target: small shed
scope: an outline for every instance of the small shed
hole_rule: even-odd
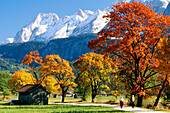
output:
[[[48,95],[51,93],[47,90],[40,84],[36,85],[28,84],[26,85],[16,91],[19,92],[19,100],[20,100],[25,103],[31,105],[47,105],[48,103]]]

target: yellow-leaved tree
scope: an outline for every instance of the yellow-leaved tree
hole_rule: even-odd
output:
[[[10,84],[11,88],[13,91],[18,89],[28,84],[34,84],[35,80],[35,79],[31,73],[26,72],[23,70],[19,71],[16,71],[11,77],[8,81],[9,81],[9,86]]]
[[[66,92],[71,86],[76,87],[76,85],[73,81],[73,80],[75,77],[69,64],[66,60],[61,60],[61,58],[57,55],[47,55],[45,59],[43,60],[38,51],[32,51],[27,55],[25,56],[21,62],[29,66],[28,68],[29,72],[25,72],[24,70],[15,72],[12,76],[12,77],[9,81],[10,86],[15,90],[16,90],[27,84],[42,84],[42,86],[43,86],[53,94],[61,91],[64,90],[64,94],[63,92],[64,96]],[[60,66],[56,68],[55,66]],[[55,60],[56,62],[52,62]],[[62,62],[57,62],[59,61],[61,61]],[[59,75],[57,74],[58,72],[59,74]],[[60,78],[58,77],[61,77],[61,80]],[[63,81],[66,80],[66,82]],[[55,64],[58,63],[57,65]],[[62,77],[60,76],[61,75],[62,75]],[[60,86],[57,85],[59,84]],[[66,89],[64,88],[67,87]]]
[[[115,72],[114,68],[115,66],[111,59],[103,55],[93,53],[92,51],[91,53],[89,53],[83,54],[83,57],[79,57],[79,59],[74,62],[75,69],[77,69],[80,77],[81,75],[83,79],[80,79],[80,85],[85,83],[88,85],[90,85],[92,95],[92,102],[94,102],[94,100],[99,90],[99,88],[102,88],[106,90],[110,90],[108,86],[105,83],[110,81],[109,76],[111,74]]]
[[[39,68],[39,71],[41,71],[40,77],[42,77],[50,75],[54,76],[56,78],[57,82],[55,85],[56,87],[60,87],[58,89],[59,92],[62,92],[62,102],[64,102],[65,97],[66,93],[68,90],[69,89],[73,87],[77,87],[77,85],[74,81],[75,77],[73,71],[72,73],[72,69],[68,61],[65,60],[60,58],[58,55],[47,55],[41,64],[43,66]]]
[[[42,87],[43,85],[47,90],[51,92],[51,94],[59,93],[57,92],[59,91],[57,91],[59,87],[57,87],[54,85],[58,83],[57,82],[56,79],[52,76],[47,76],[42,83]]]
[[[34,79],[35,79],[33,84],[40,84],[46,88],[47,90],[51,92],[51,94],[53,94],[57,92],[56,88],[58,87],[54,87],[54,84],[58,83],[57,82],[54,77],[48,76],[41,76],[39,75],[43,72],[39,71],[40,66],[41,67],[42,67],[41,62],[42,64],[43,60],[38,51],[31,51],[30,53],[25,55],[25,56],[21,62],[24,64],[28,65],[29,66],[28,68],[29,72],[33,74]],[[25,79],[27,79],[26,77]],[[27,84],[29,84],[28,82]]]

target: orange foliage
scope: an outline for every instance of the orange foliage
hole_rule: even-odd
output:
[[[170,84],[170,39],[166,38],[163,38],[160,40],[162,44],[161,44],[162,46],[157,49],[160,50],[156,52],[156,56],[155,57],[158,61],[159,59],[160,65],[158,66],[159,67],[153,68],[159,72],[159,74],[158,81],[162,81],[160,82],[162,83],[160,89],[160,94],[162,93],[163,89],[165,89],[169,88]]]
[[[119,68],[119,72],[120,76],[119,77],[122,81],[127,83],[126,86],[127,89],[131,89],[131,93],[142,95],[145,96],[149,93],[147,89],[151,89],[161,84],[156,84],[152,86],[147,86],[148,79],[152,78],[157,73],[152,69],[160,66],[161,60],[159,60],[154,57],[155,53],[163,44],[160,40],[167,39],[170,31],[168,28],[170,27],[170,17],[159,14],[154,13],[154,10],[150,9],[150,4],[145,5],[140,2],[135,2],[129,3],[121,2],[113,6],[113,11],[104,16],[109,22],[106,28],[99,32],[97,38],[91,41],[89,41],[88,46],[91,50],[95,50],[97,52],[106,54],[113,58],[117,63]]]
[[[29,71],[33,73],[33,75],[31,74],[24,71],[23,73],[25,72],[25,74],[26,75],[22,74],[19,75],[17,71],[14,75],[22,78],[24,77],[25,82],[20,85],[20,78],[14,77],[10,80],[10,84],[15,84],[15,87],[18,88],[17,84],[19,84],[19,87],[28,84],[30,84],[30,82],[33,84],[41,84],[49,90],[52,94],[57,92],[61,92],[63,88],[64,89],[67,90],[72,87],[76,87],[78,85],[72,81],[77,77],[75,77],[71,67],[69,64],[69,62],[63,59],[62,59],[57,55],[47,55],[45,59],[43,60],[38,51],[31,51],[30,54],[26,55],[23,59],[21,63],[26,64],[30,67],[28,67]],[[30,77],[34,80],[33,83],[31,82]],[[40,74],[36,73],[39,72],[40,72]],[[19,72],[21,73],[20,70]]]
[[[26,55],[21,62],[24,64],[28,64],[26,65],[31,66],[27,68],[31,71],[29,72],[33,72],[34,75],[36,80],[36,84],[38,84],[42,82],[43,81],[39,80],[39,78],[36,72],[37,70],[38,72],[38,70],[37,66],[41,66],[40,65],[42,61],[42,57],[40,55],[39,57],[39,52],[37,51],[31,51],[30,54]]]
[[[65,60],[60,58],[58,55],[47,55],[43,61],[42,63],[41,61],[41,66],[39,69],[39,71],[43,72],[40,75],[41,78],[45,78],[47,76],[51,75],[55,77],[57,81],[58,82],[54,85],[58,87],[57,89],[60,93],[62,91],[63,96],[62,94],[63,100],[64,98],[64,97],[68,89],[70,89],[72,87],[77,87],[77,85],[74,81],[75,77],[73,71],[72,73],[72,69],[68,61]],[[61,101],[64,102],[64,100]]]
[[[73,86],[76,87],[76,84],[73,82],[76,77],[75,77],[71,67],[69,64],[69,62],[63,59],[62,59],[57,55],[47,55],[46,57],[41,64],[43,66],[38,70],[43,72],[40,75],[40,77],[42,77],[46,75],[53,75],[57,80],[57,84],[61,85],[60,86],[60,87],[64,87],[69,88],[69,86]]]
[[[24,64],[30,65],[34,62],[38,64],[40,64],[42,61],[42,57],[39,56],[39,52],[37,51],[31,51],[30,54],[26,55],[21,62]]]

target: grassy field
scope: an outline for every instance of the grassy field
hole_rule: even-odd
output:
[[[54,113],[67,112],[77,112],[92,113],[96,111],[97,112],[117,112],[111,108],[99,107],[94,107],[90,106],[90,107],[85,106],[81,106],[63,105],[54,105],[40,106],[42,105],[34,106],[18,106],[4,105],[0,105],[0,113],[9,113],[13,112],[15,113],[24,112],[31,113],[29,112],[37,113],[41,112],[43,113],[47,112]],[[97,96],[95,99],[95,103],[115,104],[119,104],[119,98],[121,97],[117,97],[117,99],[113,96]],[[91,103],[91,97],[88,98],[87,101],[81,101],[81,99],[80,98],[66,97],[65,98],[65,103]],[[49,103],[60,103],[62,98],[62,97],[53,98],[52,96],[50,97],[49,98]],[[152,99],[146,100],[144,100],[143,105],[144,105],[143,107],[147,108],[148,105],[153,104],[153,103],[155,99],[153,97]],[[9,102],[13,99],[18,99],[18,97],[16,96],[7,96],[5,100],[2,101],[6,101]],[[159,106],[157,110],[169,111],[169,109],[162,106]],[[127,104],[128,100],[127,98],[123,98],[125,99],[125,105]],[[2,97],[3,96],[0,96],[0,100]],[[161,105],[160,103],[159,105]]]
[[[109,97],[105,96],[96,96],[95,101],[95,103],[107,103],[111,102],[118,103],[119,101],[119,96],[117,99],[113,96],[107,96]],[[91,97],[87,98],[87,101],[83,101],[83,102],[81,100],[81,98],[66,97],[65,100],[65,102],[70,103],[74,102],[72,103],[78,102],[86,103],[91,103]],[[52,103],[57,102],[57,103],[61,102],[62,97],[58,97],[56,98],[50,97],[49,99],[49,103]],[[126,102],[128,100],[124,98]]]
[[[116,102],[114,103],[119,102],[119,98],[121,97],[118,97],[117,99],[113,96],[96,96],[95,101],[95,103],[101,103]],[[71,103],[82,102],[81,99],[81,98],[66,97],[65,98],[65,102],[67,103]],[[52,96],[50,97],[49,98],[49,103],[53,103],[57,102],[57,103],[61,102],[62,98],[63,97],[59,97],[53,98]],[[6,96],[5,100],[4,98],[3,101],[11,101],[13,99],[18,99],[18,96]],[[86,102],[85,100],[83,103],[91,103],[91,97],[88,97]],[[2,97],[3,96],[0,96],[0,100],[2,100]],[[126,97],[125,99],[124,97],[125,101],[127,101]]]
[[[114,110],[113,108],[107,107],[102,107],[86,106],[81,106],[65,105],[23,105],[21,106],[17,105],[19,106],[13,105],[0,105],[0,113],[106,113],[119,112],[123,112],[125,111]]]
[[[82,106],[64,105],[21,105],[23,106],[17,105],[4,105],[2,102],[0,105],[0,113],[81,113],[79,112],[88,113],[105,113],[120,112],[124,112],[122,111],[114,110],[113,108],[109,107],[104,107],[86,106]],[[113,101],[116,99],[112,96],[106,97],[101,96],[97,96],[95,100],[95,103],[105,103],[109,101]],[[76,98],[76,99],[72,97],[66,97],[65,100],[65,102],[72,102],[76,103],[77,102],[81,103],[82,102],[80,98]],[[61,102],[61,97],[57,97],[57,98],[50,97],[49,99],[49,103]],[[7,97],[4,101],[6,101],[10,102],[11,99],[18,99],[18,97],[16,96],[9,96],[11,97]],[[91,98],[89,97],[87,101],[83,102],[82,103],[87,103],[91,103]]]

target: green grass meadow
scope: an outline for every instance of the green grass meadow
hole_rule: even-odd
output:
[[[119,98],[118,96],[117,100],[115,96],[96,96],[95,101],[95,103],[102,103],[115,102],[116,103],[117,102],[118,104],[119,101],[120,96]],[[81,101],[81,98],[66,97],[65,98],[65,102],[68,103],[74,103],[78,102],[87,103],[91,103],[91,99],[90,95],[87,99],[87,101]],[[50,97],[49,99],[49,103],[53,103],[57,102],[57,103],[61,102],[62,98],[63,97],[55,97],[57,98]],[[124,97],[125,101],[127,101],[126,97],[125,99]]]
[[[14,105],[0,105],[0,113],[106,113],[119,112],[123,112],[125,111],[114,110],[113,108],[109,107],[102,107],[86,106],[82,106],[66,105],[24,105],[20,106]]]
[[[49,98],[49,105],[8,105],[12,99],[18,99],[18,96],[8,96],[2,101],[6,101],[9,103],[0,103],[0,113],[104,113],[121,112],[125,112],[123,111],[119,111],[114,109],[110,107],[91,106],[85,106],[67,105],[56,105],[53,103],[60,103],[62,98],[63,97],[59,97],[53,98],[51,95]],[[117,98],[114,96],[103,96],[97,95],[99,96],[96,96],[94,104],[95,103],[99,103],[110,104],[119,105],[119,100],[120,96],[117,97]],[[81,101],[81,98],[65,97],[65,103],[91,103],[91,97],[87,98],[87,101]],[[151,98],[153,99],[145,100],[144,101],[144,105],[146,106],[149,104],[154,102],[155,98]],[[125,107],[127,104],[128,100],[129,99],[124,97],[125,101]],[[162,108],[158,110],[168,111],[164,109],[166,108]],[[162,98],[161,101],[163,101]],[[0,98],[2,98],[1,96]]]
[[[52,104],[48,105],[7,105],[3,103],[0,103],[0,113],[104,113],[121,112],[125,112],[123,111],[116,110],[110,107],[106,107],[90,106],[84,106],[66,105],[56,105]],[[82,102],[80,98],[66,97],[65,100],[66,103],[70,102],[77,103],[91,103],[91,98],[88,98],[88,100],[84,102]],[[113,96],[107,97],[96,96],[95,103],[104,103],[108,101],[112,101],[115,100]],[[50,97],[49,98],[49,103],[57,103],[61,102],[61,97],[53,98],[52,96]],[[4,100],[10,102],[11,99],[16,99],[19,97],[15,96],[11,96]]]

